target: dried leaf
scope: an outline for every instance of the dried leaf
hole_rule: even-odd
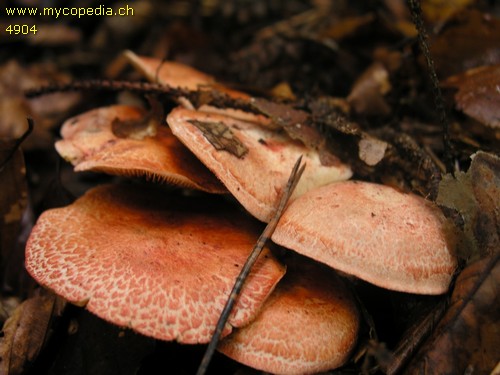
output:
[[[453,15],[458,12],[464,9],[469,5],[473,3],[473,0],[424,0],[421,5],[424,16],[428,21],[433,22],[441,22],[445,21]]]
[[[62,120],[67,114],[68,110],[72,108],[81,97],[79,93],[58,93],[48,97],[42,97],[31,100],[27,100],[24,96],[24,90],[42,86],[50,82],[68,80],[68,75],[57,72],[54,63],[46,63],[34,64],[24,68],[13,59],[0,66],[0,114],[0,136],[11,138],[19,138],[25,130],[26,118],[33,117],[37,125],[34,131],[34,137],[30,137],[25,144],[25,148],[48,148],[53,141],[53,137],[49,130],[58,121]]]
[[[455,95],[456,106],[469,116],[490,127],[500,129],[500,63],[492,66],[484,66],[469,70],[462,74],[450,77],[444,82],[444,86],[458,87],[458,91]]]
[[[500,208],[498,204],[500,200],[500,158],[490,153],[479,152],[472,156],[471,165],[467,173],[457,172],[453,178],[450,174],[444,176],[439,188],[437,203],[458,211],[463,218],[464,226],[464,240],[460,255],[465,258],[473,259],[491,254],[500,249]]]
[[[368,116],[379,115],[388,115],[391,111],[391,109],[385,100],[384,95],[388,93],[391,89],[391,85],[389,81],[389,74],[386,68],[379,62],[375,62],[356,80],[347,99],[349,103],[357,113]]]
[[[498,361],[498,348],[500,348],[500,306],[498,302],[500,279],[500,252],[476,262],[464,269],[457,279],[450,306],[434,333],[422,348],[406,370],[405,374],[421,374],[425,373],[446,374],[463,374],[467,373],[488,374],[493,370]]]
[[[32,297],[25,301],[17,308],[12,316],[5,322],[0,340],[0,374],[13,375],[24,373],[29,363],[36,359],[47,338],[51,320],[56,316],[61,315],[65,302],[60,298],[47,292],[42,292],[42,294],[37,296]]]
[[[484,14],[476,10],[470,10],[459,14],[442,33],[435,37],[431,42],[431,50],[436,66],[438,73],[441,77],[447,77],[464,71],[479,66],[496,64],[500,62],[500,45],[498,42],[500,39],[500,20],[489,14]]]
[[[270,118],[286,132],[290,138],[300,141],[307,146],[317,150],[324,140],[323,137],[318,130],[308,124],[309,116],[307,112],[295,109],[291,105],[273,102],[262,98],[252,98],[252,106],[262,113]]]
[[[328,142],[331,148],[337,153],[342,155],[343,159],[348,159],[352,160],[356,155],[345,156],[345,151],[355,150],[357,145],[358,152],[357,156],[363,163],[352,161],[355,169],[359,172],[367,166],[375,166],[382,160],[389,145],[388,143],[362,130],[358,124],[347,119],[339,110],[336,102],[328,98],[321,98],[310,103],[309,107],[312,112],[311,118],[314,118],[315,123],[321,124],[329,138]]]
[[[365,162],[368,166],[373,166],[379,163],[383,158],[387,149],[388,145],[387,143],[376,138],[367,135],[361,138],[358,144],[359,148],[359,158]]]
[[[234,134],[226,125],[221,122],[204,122],[196,120],[190,120],[188,121],[199,129],[216,150],[224,150],[241,159],[248,153],[248,149]]]
[[[474,229],[475,235],[480,247],[484,249],[486,253],[492,253],[500,251],[500,158],[490,153],[478,152],[473,159],[470,170],[473,191],[479,207],[479,210]]]
[[[287,82],[281,82],[273,87],[270,91],[270,94],[274,97],[284,100],[296,101],[297,99],[289,83]]]
[[[14,297],[10,296],[12,297],[2,297],[0,300],[0,323],[3,327],[3,325],[8,318],[12,315],[15,310],[20,304],[21,302],[18,297]]]
[[[358,16],[355,16],[342,19],[331,26],[327,28],[320,33],[320,37],[325,38],[331,38],[337,41],[350,37],[357,32],[360,28],[365,27],[370,24],[374,22],[376,16],[372,13],[369,13]]]

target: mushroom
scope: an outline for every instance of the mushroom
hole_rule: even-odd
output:
[[[143,126],[139,126],[142,118],[146,116],[145,112],[141,109],[136,107],[120,105],[116,105],[108,107],[95,109],[65,121],[61,129],[62,140],[56,142],[55,146],[60,155],[74,165],[76,171],[85,171],[89,170],[128,176],[145,176],[152,179],[162,181],[177,186],[207,191],[213,193],[223,193],[228,192],[212,173],[188,150],[178,140],[166,126],[161,126],[152,119]],[[126,134],[118,134],[112,126],[118,122],[133,124],[132,129]],[[115,127],[121,128],[120,124]]]
[[[321,372],[341,366],[347,361],[357,339],[359,328],[359,313],[351,294],[342,281],[333,270],[319,264],[301,259],[302,265],[289,265],[287,273],[261,308],[259,315],[249,325],[235,330],[219,344],[218,350],[233,359],[254,368],[275,374],[300,374]]]
[[[455,246],[455,233],[438,207],[422,198],[412,194],[405,194],[387,186],[357,181],[347,181],[328,185],[311,191],[292,201],[282,216],[272,237],[274,242],[328,265],[333,268],[367,281],[381,287],[398,291],[421,294],[441,294],[447,291],[457,265],[456,257],[452,253]]]
[[[209,341],[228,295],[239,272],[261,229],[259,223],[242,212],[222,204],[223,200],[209,196],[202,199],[168,196],[161,189],[143,186],[104,185],[93,189],[67,207],[49,210],[41,215],[29,238],[26,249],[26,269],[39,283],[77,305],[85,305],[87,309],[102,318],[117,325],[129,327],[145,335],[164,340],[175,340],[185,343],[203,343]],[[246,283],[224,330],[226,336],[232,329],[249,323],[284,273],[284,267],[265,249]]]
[[[253,216],[265,222],[269,221],[282,189],[286,184],[289,172],[297,159],[301,154],[307,166],[297,186],[291,199],[296,198],[307,191],[331,182],[351,178],[352,172],[348,166],[339,162],[334,165],[322,165],[317,151],[308,148],[298,141],[294,141],[285,135],[262,127],[255,123],[244,121],[220,114],[210,113],[185,109],[178,107],[170,112],[167,118],[167,122],[175,135],[219,178],[234,196]]]

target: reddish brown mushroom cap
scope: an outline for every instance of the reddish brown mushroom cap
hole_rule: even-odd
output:
[[[228,295],[241,268],[259,235],[260,227],[257,222],[238,210],[210,203],[207,198],[197,200],[193,198],[169,197],[163,190],[143,187],[107,185],[93,189],[68,207],[50,210],[41,215],[28,240],[26,251],[26,268],[37,281],[73,303],[85,305],[87,309],[104,319],[121,326],[127,326],[143,334],[164,340],[177,340],[184,343],[201,343],[209,341]],[[224,334],[228,334],[233,326],[243,326],[252,319],[284,273],[284,269],[266,250],[259,259],[245,286],[226,327]]]
[[[454,234],[440,210],[430,202],[414,195],[401,193],[388,186],[362,182],[350,181],[332,184],[310,191],[291,203],[284,213],[272,237],[273,241],[346,273],[351,274],[381,287],[399,291],[424,294],[438,294],[446,292],[457,265],[456,258],[452,254],[455,245]]]
[[[167,117],[167,121],[173,132],[224,184],[235,197],[253,216],[263,221],[269,221],[274,211],[283,188],[286,184],[290,172],[298,157],[302,154],[306,168],[293,194],[292,199],[311,189],[335,181],[349,179],[352,173],[348,166],[340,163],[334,166],[322,166],[317,151],[309,149],[298,141],[293,141],[285,135],[264,128],[255,123],[247,122],[219,114],[200,112],[176,107]],[[239,156],[225,150],[217,150],[198,127],[193,123],[201,123],[218,126],[228,129],[222,137],[231,142],[235,139],[246,148],[247,152]],[[222,132],[221,128],[213,131]]]
[[[345,363],[356,342],[359,328],[359,316],[351,295],[333,270],[329,270],[317,264],[297,269],[288,269],[287,274],[278,285],[275,290],[264,304],[258,316],[247,326],[238,329],[221,341],[218,350],[237,361],[258,369],[275,374],[297,374],[314,373],[338,367]]]
[[[213,193],[222,193],[227,191],[214,175],[174,136],[168,127],[158,125],[141,130],[140,136],[132,137],[119,137],[113,133],[112,127],[114,121],[138,121],[145,116],[144,110],[134,107],[117,105],[93,110],[67,120],[62,126],[61,133],[63,140],[56,142],[55,146],[60,155],[74,165],[76,171],[98,171],[112,174],[130,176],[144,176],[178,186],[202,190]]]
[[[154,58],[137,55],[131,51],[126,51],[125,56],[132,64],[138,70],[143,73],[148,80],[171,86],[177,88],[184,88],[192,90],[196,90],[201,86],[211,85],[215,83],[215,79],[211,76],[181,63],[170,61],[164,61]]]
[[[135,68],[142,72],[148,80],[170,86],[176,88],[183,88],[195,91],[201,88],[211,88],[222,92],[234,98],[247,99],[251,98],[248,94],[235,90],[230,89],[217,83],[214,77],[191,67],[177,62],[161,60],[154,58],[143,56],[139,56],[131,51],[126,51],[125,55]]]

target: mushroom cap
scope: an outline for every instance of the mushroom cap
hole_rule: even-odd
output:
[[[132,65],[141,72],[146,78],[152,82],[156,82],[176,88],[183,88],[191,90],[196,90],[203,86],[215,84],[215,78],[191,67],[177,62],[161,60],[149,57],[137,55],[131,51],[126,51],[125,55]]]
[[[269,221],[274,211],[292,168],[299,156],[303,154],[303,160],[307,166],[291,198],[294,199],[307,191],[334,181],[349,179],[352,174],[351,169],[345,164],[326,166],[321,164],[318,152],[308,148],[298,141],[294,141],[285,135],[262,127],[255,123],[243,121],[219,114],[202,112],[185,109],[177,107],[167,116],[167,122],[175,135],[218,177],[235,197],[253,216],[265,222]],[[232,137],[226,132],[222,138],[231,141],[236,138],[248,149],[247,153],[239,157],[224,150],[217,150],[209,141],[199,128],[192,123],[194,122],[221,124],[230,130]]]
[[[306,266],[293,269],[289,267],[285,276],[265,303],[256,319],[246,326],[238,329],[221,341],[218,350],[233,359],[252,367],[275,374],[300,374],[321,372],[341,366],[347,361],[357,339],[359,328],[359,314],[350,292],[333,270],[312,262]]]
[[[183,343],[204,343],[210,340],[221,312],[240,270],[258,237],[262,225],[238,209],[217,204],[224,201],[167,196],[163,190],[142,186],[105,185],[92,189],[70,206],[46,211],[40,217],[29,238],[26,249],[26,268],[36,281],[75,304],[82,305],[100,317],[117,325],[129,327],[145,335],[164,340],[176,340]],[[247,280],[223,333],[228,335],[232,328],[244,325],[251,321],[284,272],[284,267],[265,249]]]
[[[63,139],[55,143],[56,149],[61,156],[72,163],[75,167],[75,171],[98,171],[116,175],[135,176],[143,176],[158,180],[177,186],[201,190],[213,193],[223,193],[228,192],[217,178],[173,135],[168,127],[157,124],[150,129],[141,129],[141,136],[131,137],[119,137],[115,135],[112,128],[114,121],[138,121],[145,116],[144,111],[136,107],[120,105],[116,105],[92,110],[67,120],[60,129]]]
[[[456,259],[452,252],[455,246],[455,233],[438,207],[418,196],[399,192],[388,186],[356,181],[346,181],[332,184],[310,191],[294,201],[289,205],[282,216],[272,237],[273,241],[332,267],[384,288],[405,292],[423,294],[440,294],[446,292],[457,265]]]
[[[195,91],[201,88],[206,88],[215,89],[226,94],[234,99],[251,99],[248,94],[235,90],[230,89],[222,85],[217,83],[214,77],[189,66],[177,62],[161,60],[149,57],[137,55],[131,51],[126,51],[125,55],[135,68],[142,72],[148,80],[175,88],[184,88],[190,90]]]

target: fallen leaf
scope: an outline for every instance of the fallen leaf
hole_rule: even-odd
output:
[[[470,10],[461,13],[452,19],[440,34],[431,39],[430,43],[431,47],[431,51],[436,67],[439,76],[445,78],[479,66],[496,64],[500,62],[500,45],[498,42],[500,39],[500,20],[492,15],[483,13],[477,10]]]
[[[484,66],[472,69],[462,74],[450,77],[443,83],[443,87],[455,87],[459,89],[454,96],[457,108],[483,124],[500,130],[500,64],[489,66]]]
[[[248,153],[248,149],[223,122],[205,122],[194,120],[189,120],[189,122],[198,128],[215,149],[219,151],[224,150],[241,159]]]
[[[276,85],[270,90],[270,94],[274,97],[279,99],[284,100],[296,101],[297,99],[289,83],[285,82],[281,82]]]
[[[422,11],[424,16],[428,21],[432,23],[441,22],[445,21],[458,12],[466,8],[466,7],[474,2],[473,0],[422,0]]]
[[[12,315],[15,310],[20,304],[21,302],[19,298],[10,296],[11,297],[2,297],[0,300],[0,323],[3,327],[3,325],[8,318]]]
[[[352,107],[357,113],[369,116],[380,115],[378,116],[388,115],[391,111],[391,109],[385,100],[384,95],[390,91],[391,87],[389,80],[389,74],[386,68],[379,62],[375,62],[362,73],[353,86],[347,100]]]
[[[309,116],[307,112],[295,109],[291,105],[273,102],[262,98],[252,98],[251,103],[258,111],[272,119],[277,124],[287,133],[290,138],[301,141],[304,145],[317,150],[323,141],[323,137],[317,129],[309,125]]]
[[[80,93],[56,93],[52,95],[29,100],[24,97],[24,91],[36,87],[40,87],[49,83],[67,81],[69,76],[58,71],[53,63],[44,63],[34,64],[27,67],[21,65],[14,60],[9,60],[0,66],[0,114],[0,136],[14,139],[20,137],[24,132],[27,117],[32,117],[36,125],[34,129],[34,136],[29,138],[25,144],[25,149],[44,149],[50,147],[53,141],[53,136],[49,130],[66,116],[70,109],[74,107],[81,97]]]
[[[470,171],[473,191],[479,207],[479,210],[474,229],[475,235],[480,247],[488,254],[498,252],[500,247],[500,158],[490,153],[479,152],[474,155]]]
[[[388,143],[366,132],[356,123],[350,120],[338,110],[338,106],[335,101],[328,98],[319,98],[309,104],[314,122],[322,127],[324,132],[328,137],[328,146],[334,150],[340,155],[342,159],[351,160],[354,168],[359,172],[363,170],[366,166],[374,166],[380,162],[384,157],[389,145]],[[357,148],[358,152],[357,155],[353,154],[347,155],[346,154]],[[355,160],[356,156],[362,161],[362,166]]]
[[[359,158],[365,162],[368,166],[373,166],[379,163],[383,158],[388,147],[387,143],[376,138],[366,135],[361,138],[358,144],[359,148]]]
[[[445,315],[436,328],[433,334],[407,368],[404,374],[422,374],[426,373],[445,374],[490,374],[497,364],[500,345],[500,306],[498,302],[500,279],[500,252],[496,253],[473,263],[464,269],[457,279],[449,307]]]
[[[0,374],[11,375],[23,374],[29,366],[29,363],[35,360],[47,339],[52,319],[62,313],[65,303],[62,299],[51,293],[43,291],[39,295],[29,298],[16,308],[12,316],[5,322],[0,339]]]
[[[373,23],[375,19],[375,15],[371,13],[367,13],[359,16],[348,17],[343,19],[322,31],[319,36],[322,38],[330,38],[339,41],[346,38],[351,36],[355,33],[361,28]]]
[[[474,260],[496,252],[500,249],[500,208],[498,204],[500,200],[500,158],[490,153],[479,152],[472,156],[471,165],[467,173],[457,172],[454,177],[449,174],[445,175],[440,183],[437,203],[444,206],[458,211],[464,221],[463,230],[464,236],[459,255],[466,259]]]

